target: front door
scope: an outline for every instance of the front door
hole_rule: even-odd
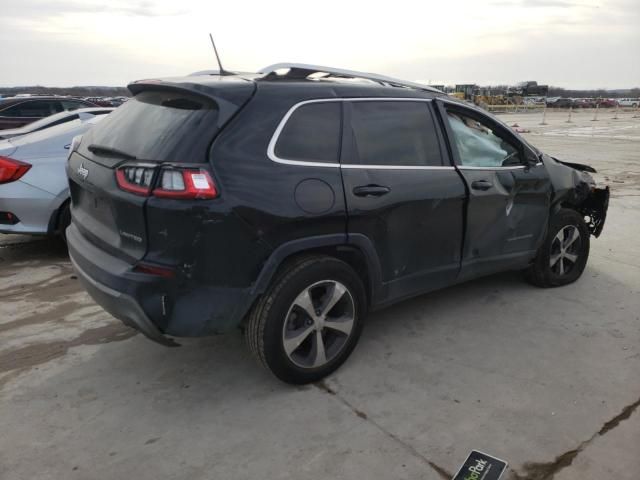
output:
[[[461,278],[471,278],[502,270],[525,267],[534,256],[546,233],[550,208],[551,186],[549,176],[543,164],[537,161],[535,152],[504,125],[479,111],[451,102],[438,101],[440,114],[443,118],[457,168],[465,179],[469,193],[466,215],[465,236],[462,257]]]
[[[380,261],[383,286],[381,296],[387,302],[450,284],[455,280],[459,270],[463,231],[463,212],[465,197],[464,183],[447,157],[443,138],[437,129],[430,101],[409,99],[364,99],[345,101],[345,124],[341,168],[348,211],[348,234],[351,239],[359,237],[371,242]]]

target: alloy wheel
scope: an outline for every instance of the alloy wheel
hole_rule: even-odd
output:
[[[338,281],[330,280],[324,280],[313,284],[304,289],[295,299],[289,309],[283,326],[282,339],[284,350],[288,358],[296,365],[303,368],[317,368],[327,364],[332,360],[343,350],[354,329],[355,317],[355,304],[352,296],[347,287]]]
[[[582,244],[581,235],[579,229],[573,225],[567,225],[558,232],[551,243],[551,250],[549,263],[552,272],[560,276],[568,274],[573,268],[578,260]]]

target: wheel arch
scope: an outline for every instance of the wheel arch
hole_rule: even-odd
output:
[[[255,283],[251,293],[254,300],[266,291],[273,279],[282,268],[298,258],[311,255],[323,255],[335,257],[350,265],[363,281],[367,295],[368,306],[375,305],[380,297],[381,289],[381,270],[379,260],[371,242],[365,235],[331,234],[297,239],[286,243],[277,248],[269,257],[265,263]]]
[[[67,193],[66,197],[65,195],[59,197],[59,203],[57,207],[52,212],[48,223],[47,230],[47,235],[53,235],[57,233],[59,228],[60,219],[63,209],[68,205],[69,205],[71,200]]]

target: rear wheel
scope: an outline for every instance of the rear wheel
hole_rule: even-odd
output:
[[[552,287],[565,285],[575,281],[582,275],[588,259],[590,244],[589,231],[582,217],[578,212],[568,209],[561,209],[552,217],[548,234],[533,263],[526,272],[527,279],[532,283],[541,287]]]
[[[366,308],[365,292],[360,278],[348,264],[331,257],[314,256],[301,259],[288,265],[278,276],[275,281],[252,310],[245,331],[248,346],[261,363],[280,379],[288,383],[299,384],[317,381],[337,369],[348,357],[358,341]]]

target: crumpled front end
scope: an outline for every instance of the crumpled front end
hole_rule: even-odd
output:
[[[596,239],[602,232],[606,218],[609,202],[610,191],[608,186],[598,187],[590,173],[596,173],[595,169],[586,165],[564,162],[545,155],[545,166],[549,172],[554,191],[552,203],[557,208],[572,208],[584,215],[589,231]]]

